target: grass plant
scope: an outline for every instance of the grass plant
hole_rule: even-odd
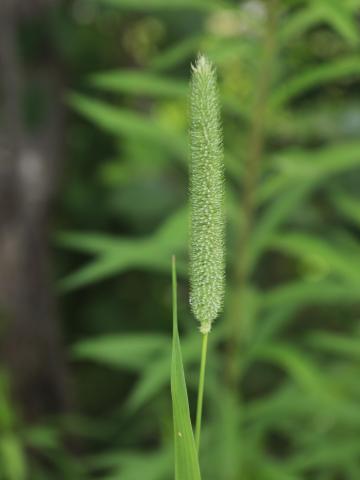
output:
[[[191,214],[190,229],[190,302],[192,311],[200,325],[199,329],[202,336],[199,383],[194,437],[192,431],[184,373],[182,364],[177,324],[176,287],[176,275],[175,256],[172,263],[173,291],[173,326],[172,391],[174,418],[175,450],[175,478],[181,480],[198,478],[198,456],[200,443],[208,338],[212,324],[221,310],[224,295],[225,261],[224,234],[225,221],[224,204],[224,176],[222,136],[216,74],[214,66],[205,56],[199,55],[195,64],[192,68],[190,112],[191,127],[190,132],[190,210]],[[188,467],[180,465],[180,458]],[[193,459],[196,454],[197,464]]]

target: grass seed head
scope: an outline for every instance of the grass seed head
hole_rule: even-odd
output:
[[[205,56],[200,54],[192,68],[190,110],[191,123],[190,134],[191,153],[190,172],[190,210],[191,214],[190,265],[191,308],[200,325],[201,333],[207,333],[211,328],[211,324],[218,315],[222,307],[224,294],[224,272],[225,268],[224,247],[224,228],[225,224],[224,201],[224,173],[222,135],[216,73],[214,66]]]

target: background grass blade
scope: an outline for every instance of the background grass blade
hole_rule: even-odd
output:
[[[155,97],[186,98],[187,92],[187,84],[181,81],[168,78],[142,71],[128,70],[119,70],[96,73],[90,76],[89,81],[91,85],[98,88],[106,91],[139,95],[146,95]]]
[[[189,406],[186,386],[177,321],[177,292],[176,271],[175,258],[173,255],[172,262],[173,304],[173,338],[172,351],[171,374],[171,388],[173,411],[174,433],[175,461],[175,480],[201,480],[200,470],[198,460],[190,416]]]

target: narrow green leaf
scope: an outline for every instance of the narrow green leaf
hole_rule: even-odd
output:
[[[187,35],[184,40],[178,41],[165,50],[154,57],[150,64],[151,68],[157,71],[161,71],[169,69],[175,66],[184,61],[198,50],[202,37],[201,35],[195,35],[188,37]]]
[[[0,454],[1,464],[3,471],[5,475],[5,479],[10,480],[25,480],[27,476],[25,458],[23,449],[18,439],[15,435],[10,432],[1,435],[0,443]]]
[[[294,37],[298,37],[303,34],[311,28],[322,20],[321,12],[314,9],[312,5],[298,10],[293,14],[289,16],[280,31],[280,36],[283,41],[292,41]]]
[[[111,255],[102,255],[88,263],[83,267],[65,277],[58,282],[58,289],[63,293],[92,284],[92,283],[106,279],[127,270],[136,264],[133,259],[121,254],[120,249],[117,254]]]
[[[105,131],[117,135],[124,135],[127,137],[134,138],[138,141],[144,140],[152,142],[160,146],[166,150],[183,158],[187,156],[186,142],[184,137],[173,129],[165,127],[150,116],[148,117],[138,114],[133,111],[115,107],[101,101],[95,100],[86,96],[78,94],[72,94],[68,96],[68,103],[78,112]]]
[[[146,480],[165,480],[170,478],[171,466],[171,453],[169,448],[164,449],[158,449],[153,452],[117,450],[94,455],[86,458],[89,465],[96,470],[112,471],[105,476],[101,476],[101,480],[131,480],[143,478],[146,471]]]
[[[57,243],[63,247],[91,254],[98,254],[95,258],[76,271],[71,273],[59,282],[58,287],[63,292],[86,286],[90,284],[116,275],[130,269],[139,268],[152,271],[167,272],[169,263],[164,260],[166,253],[170,256],[172,252],[180,252],[185,250],[187,241],[187,226],[188,216],[186,208],[181,208],[163,222],[153,235],[140,238],[121,238],[117,239],[113,237],[91,233],[61,232],[56,236]],[[186,272],[186,268],[182,262],[179,269],[181,273]]]
[[[160,352],[167,350],[168,340],[166,336],[152,334],[140,335],[123,334],[119,335],[115,335],[98,337],[81,341],[73,347],[73,354],[76,359],[83,360],[90,360],[113,367],[134,370],[141,370]]]
[[[309,184],[309,193],[320,186],[326,180],[330,177],[357,168],[360,164],[360,159],[359,155],[360,147],[360,142],[356,141],[350,141],[341,143],[334,144],[327,147],[316,149],[287,149],[273,156],[269,161],[272,167],[278,172],[277,175],[269,175],[269,179],[265,181],[263,185],[259,190],[258,198],[260,203],[267,204],[270,198],[275,198],[282,190],[285,192],[290,189],[301,188],[300,182]]]
[[[254,229],[250,252],[250,265],[253,267],[267,245],[272,236],[282,224],[286,222],[291,215],[305,200],[310,193],[313,184],[310,182],[302,182],[297,185],[290,188],[278,196],[267,208],[258,221],[256,228]]]
[[[359,40],[359,33],[354,14],[354,7],[345,5],[345,2],[339,2],[336,0],[317,0],[316,2],[312,2],[304,8],[296,10],[294,14],[290,15],[280,33],[282,39],[286,42],[291,41],[295,36],[299,36],[314,27],[321,24],[326,23],[335,31],[351,46],[355,46]]]
[[[350,435],[346,438],[338,438],[337,441],[327,444],[320,444],[313,446],[307,451],[302,452],[294,457],[289,463],[290,468],[294,470],[295,472],[308,470],[310,468],[320,468],[325,466],[334,468],[341,467],[358,458],[359,448],[359,442],[358,438],[353,438]]]
[[[274,363],[285,370],[289,376],[302,388],[309,394],[323,402],[330,402],[334,405],[336,401],[341,400],[340,392],[336,391],[333,384],[326,378],[324,378],[323,374],[316,364],[301,351],[289,346],[274,342],[270,345],[264,346],[257,351],[258,357]]]
[[[338,245],[315,236],[306,234],[294,233],[282,233],[274,236],[270,242],[271,248],[296,257],[304,261],[316,261],[321,263],[328,274],[334,273],[346,280],[352,282],[357,286],[360,282],[360,275],[357,266],[360,260],[360,250],[354,251],[343,251]]]
[[[55,234],[55,240],[56,244],[66,249],[69,249],[91,254],[104,253],[110,250],[116,250],[119,248],[131,248],[131,241],[127,241],[122,239],[119,239],[101,234],[89,232],[83,233],[75,232],[61,231]]]
[[[196,10],[212,10],[217,7],[217,2],[209,0],[170,0],[172,1],[164,0],[98,0],[104,3],[122,9],[140,11],[156,10],[160,9],[169,10],[189,9]]]
[[[309,337],[309,343],[318,349],[324,350],[334,354],[353,358],[358,359],[360,358],[360,336],[355,336],[353,337],[336,334],[336,335],[326,332],[313,332]]]
[[[295,309],[308,305],[334,305],[354,303],[359,300],[359,285],[351,282],[347,283],[342,283],[329,280],[324,280],[316,282],[300,280],[286,283],[282,285],[272,288],[262,294],[261,298],[263,307],[277,310],[286,306],[292,307]]]
[[[304,72],[299,73],[293,78],[284,80],[281,86],[275,91],[270,100],[272,108],[277,108],[281,107],[295,97],[303,94],[309,90],[340,79],[358,76],[360,72],[360,56],[353,56],[346,58],[342,58],[331,63],[327,63],[316,67],[316,66],[309,69]]]
[[[260,464],[261,478],[265,480],[302,480],[295,473],[289,472],[284,467],[283,465],[272,462],[266,462],[268,463],[263,462],[263,464]]]
[[[340,2],[337,0],[318,0],[317,7],[322,14],[325,21],[341,36],[347,41],[349,45],[354,46],[359,43],[359,30],[354,12],[349,7],[345,5],[345,2]]]
[[[138,70],[114,70],[116,71],[103,72],[94,74],[89,77],[90,84],[103,90],[122,93],[126,93],[138,95],[146,95],[160,97],[184,97],[187,93],[187,87],[186,83],[176,80],[162,77],[162,76]]]
[[[356,226],[360,226],[360,199],[349,194],[345,192],[340,191],[334,193],[331,197],[331,199],[338,210],[343,215],[349,220],[353,222]]]
[[[178,328],[177,315],[177,291],[176,272],[175,257],[173,257],[172,264],[173,300],[173,337],[172,350],[171,373],[171,388],[173,411],[174,433],[175,459],[175,480],[201,480],[200,470],[190,416],[189,406],[182,357]]]

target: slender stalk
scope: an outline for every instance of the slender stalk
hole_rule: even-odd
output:
[[[177,285],[176,264],[176,258],[174,254],[172,257],[172,303],[173,321],[174,329],[176,325],[176,329],[178,324],[177,309]]]
[[[201,427],[202,417],[203,401],[204,391],[205,378],[206,364],[207,353],[208,337],[208,333],[204,333],[202,336],[202,342],[201,359],[200,368],[199,383],[197,403],[196,421],[195,432],[195,442],[198,453],[199,452],[200,442]]]

